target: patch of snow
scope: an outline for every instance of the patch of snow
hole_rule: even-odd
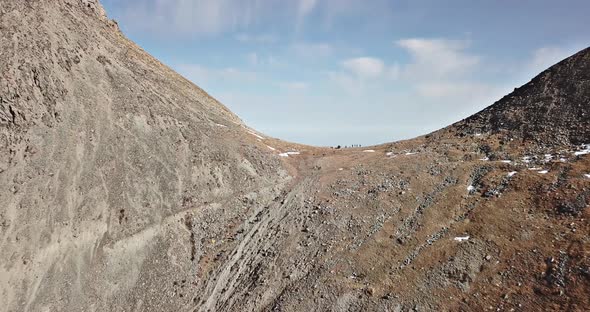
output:
[[[395,154],[392,152],[388,152],[387,151],[386,156],[391,156]]]
[[[502,163],[511,163],[511,160],[501,160]]]
[[[586,178],[589,178],[590,180],[590,174],[584,174],[585,179]]]
[[[553,158],[554,157],[550,154],[545,154],[544,157],[543,162],[550,162]]]
[[[227,128],[227,126],[222,124],[215,123],[216,126]]]
[[[406,152],[405,155],[412,155],[417,154],[417,152]]]
[[[479,159],[481,161],[489,161],[489,157],[487,157]]]
[[[280,153],[279,156],[282,157],[289,157],[291,155],[298,155],[301,153],[297,151],[287,151],[289,152]]]
[[[272,147],[267,145],[268,148],[273,151],[276,151],[276,149]]]
[[[562,157],[562,158],[559,159],[560,162],[567,162],[567,159]]]
[[[578,156],[583,155],[590,154],[590,144],[584,144],[583,146],[582,144],[582,149],[579,150],[573,153],[575,154],[573,155]]]
[[[550,171],[546,170],[541,170],[543,171],[538,171],[539,174],[546,174]]]
[[[363,152],[372,153],[376,152],[374,151],[376,150],[363,150]]]
[[[509,177],[511,177],[517,174],[517,171],[513,171],[511,172],[510,172],[506,175]]]
[[[526,156],[522,158],[522,161],[525,163],[530,163],[531,159],[531,158],[530,156]]]
[[[250,131],[248,130],[247,132],[252,135],[256,137],[261,140],[265,139],[264,138],[256,133],[252,131]]]
[[[472,185],[470,185],[467,187],[467,191],[470,192],[474,191],[475,189],[476,188]]]
[[[461,241],[466,241],[471,237],[467,235],[468,236],[462,236],[456,237],[455,236],[454,241],[463,242]]]
[[[337,169],[340,171],[345,170],[342,168]]]
[[[474,136],[478,137],[483,135],[480,133],[476,133],[475,132]]]

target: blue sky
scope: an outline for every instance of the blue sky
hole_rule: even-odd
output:
[[[210,93],[242,118],[250,126],[269,135],[287,140],[314,145],[368,145],[409,138],[430,132],[475,113],[529,80],[548,66],[590,45],[590,1],[561,1],[527,0],[518,1],[428,0],[125,0],[101,0],[110,16],[118,21],[124,33],[153,55]]]

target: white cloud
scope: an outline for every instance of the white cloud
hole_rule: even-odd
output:
[[[243,80],[251,80],[256,79],[257,75],[256,73],[248,71],[241,70],[241,69],[231,67],[227,67],[220,70],[212,70],[212,72],[216,74],[220,77],[224,79]]]
[[[377,58],[369,57],[360,57],[346,60],[342,62],[342,66],[347,70],[353,73],[357,76],[363,78],[375,78],[379,76],[383,73],[385,69],[385,65],[383,61]]]
[[[399,64],[396,63],[388,68],[386,73],[388,78],[394,79],[398,79],[400,77],[400,73],[401,69]]]
[[[343,70],[327,72],[328,80],[336,86],[339,90],[343,90],[348,94],[354,96],[361,96],[371,90],[378,89],[392,83],[398,79],[400,68],[398,64],[388,65],[381,59],[373,57],[359,57],[344,60],[339,64]]]
[[[238,41],[245,43],[250,43],[267,44],[276,42],[278,40],[276,36],[269,34],[251,34],[241,33],[237,35],[236,34],[235,39]]]
[[[324,21],[323,26],[331,25],[333,21],[341,17],[357,16],[360,18],[366,16],[379,16],[384,19],[390,17],[384,13],[391,12],[389,0],[371,0],[368,4],[362,1],[352,0],[295,0],[291,1],[281,0],[133,0],[113,1],[119,12],[117,18],[126,29],[143,32],[147,31],[161,35],[183,36],[187,35],[212,35],[229,32],[247,32],[255,26],[261,26],[273,28],[277,25],[287,25],[298,31],[311,14],[317,13],[319,19]],[[239,34],[236,39],[243,42],[269,43],[277,40],[275,36]]]
[[[260,70],[261,67],[265,67],[269,70],[277,70],[286,66],[287,65],[272,54],[266,55],[255,52],[246,53],[244,57],[247,65],[253,67],[255,66],[260,68],[256,70]]]
[[[306,58],[311,58],[313,59],[318,58],[322,58],[326,57],[331,56],[333,52],[333,48],[330,44],[326,43],[306,43],[300,42],[292,45],[291,50],[295,52],[298,56]]]
[[[265,18],[271,16],[280,3],[272,0],[127,0],[119,4],[123,11],[122,20],[133,28],[143,31],[150,31],[155,33],[180,35],[187,34],[215,34],[247,27],[260,22]]]
[[[253,66],[258,65],[259,61],[259,59],[257,53],[251,52],[253,53],[248,53],[246,56],[246,58],[249,64]]]
[[[208,81],[213,77],[210,74],[208,69],[200,65],[196,64],[180,64],[182,65],[175,66],[175,70],[180,74],[194,83],[198,85]]]
[[[298,14],[300,18],[304,18],[306,16],[311,13],[316,6],[317,4],[317,0],[299,0],[298,10]]]
[[[483,99],[487,100],[492,96],[499,96],[498,91],[502,89],[496,85],[484,82],[480,77],[486,69],[480,56],[468,52],[469,42],[461,40],[453,40],[442,38],[425,39],[421,38],[410,38],[396,41],[395,44],[408,52],[411,57],[410,62],[398,67],[397,73],[400,81],[412,87],[415,98],[428,102],[434,100],[442,100],[446,103],[456,103],[456,105],[462,105]],[[486,105],[492,103],[482,102],[478,105]]]
[[[463,98],[480,94],[485,94],[496,90],[489,85],[475,82],[461,82],[455,81],[453,82],[427,82],[417,85],[416,90],[420,96],[432,98],[441,98],[446,97]]]
[[[532,59],[529,65],[529,70],[535,75],[539,73],[562,60],[570,56],[580,49],[578,46],[572,47],[564,47],[548,46],[537,49],[533,52]]]
[[[560,61],[565,58],[569,54],[563,48],[557,47],[543,47],[538,49],[533,52],[533,58],[531,62],[531,65],[536,67],[547,68],[552,65]]]
[[[355,96],[361,96],[367,92],[367,86],[368,88],[367,80],[358,77],[346,71],[340,71],[336,72],[327,72],[328,81],[335,86],[336,86],[336,90],[343,91],[348,95]]]
[[[408,51],[412,58],[412,63],[405,67],[402,74],[414,79],[435,78],[447,78],[460,76],[469,72],[479,65],[480,61],[480,57],[465,52],[465,49],[469,46],[468,42],[455,40],[412,38],[397,41],[396,44]]]
[[[178,64],[175,68],[179,73],[194,83],[201,86],[209,82],[216,81],[251,81],[257,79],[257,74],[254,72],[246,71],[231,67],[227,67],[219,69],[206,67],[199,64]]]
[[[468,42],[441,38],[433,39],[412,38],[398,41],[395,43],[408,52],[411,57],[407,63],[387,62],[379,58],[371,57],[362,57],[347,59],[340,63],[343,70],[329,73],[329,80],[334,86],[336,90],[341,90],[352,96],[367,99],[373,97],[373,101],[383,102],[386,97],[388,102],[411,103],[422,110],[426,109],[441,113],[441,118],[447,118],[451,111],[469,114],[473,112],[468,107],[480,109],[498,99],[507,90],[498,84],[488,83],[478,75],[484,73],[486,64],[482,64],[482,58],[468,51]]]
[[[349,0],[323,0],[319,2],[317,10],[322,21],[321,26],[332,31],[337,31],[340,26],[349,25],[351,20],[362,21],[364,26],[385,21],[392,21],[400,11],[399,4],[395,3],[391,0],[373,0],[369,1]],[[385,25],[380,23],[379,28]]]
[[[278,86],[289,91],[303,91],[308,89],[309,87],[310,86],[306,83],[304,82],[281,82],[283,83],[278,83]]]
[[[297,8],[297,12],[295,28],[298,32],[302,27],[305,19],[315,8],[317,4],[318,0],[299,0],[298,3]]]

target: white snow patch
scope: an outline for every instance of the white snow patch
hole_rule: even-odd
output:
[[[275,151],[277,150],[273,147],[267,145],[268,148],[273,151]]]
[[[256,137],[261,140],[262,140],[265,138],[252,131],[247,131],[248,133]]]
[[[531,159],[531,158],[530,156],[526,156],[522,158],[522,161],[525,163],[530,163]]]
[[[470,192],[474,191],[475,189],[476,188],[472,185],[470,185],[467,187],[467,191]]]
[[[417,152],[406,152],[405,155],[412,155],[417,154]]]
[[[501,160],[502,163],[511,163],[511,160]]]
[[[298,155],[301,153],[297,151],[287,151],[289,152],[280,153],[279,156],[282,157],[289,157],[291,155]]]
[[[463,242],[461,241],[466,241],[471,237],[467,235],[468,236],[459,236],[454,238],[454,241]]]
[[[474,135],[477,137],[482,136],[482,134],[480,133],[475,133]]]
[[[337,169],[340,171],[341,171],[345,170],[342,168]]]
[[[543,162],[550,162],[553,158],[554,157],[550,154],[546,154],[545,153]]]
[[[584,174],[584,177],[590,179],[590,174]]]
[[[487,157],[479,159],[481,161],[489,161],[489,157]]]
[[[222,124],[215,123],[216,126],[227,128],[227,126]]]
[[[376,150],[363,150],[363,152],[372,153],[376,152],[374,151]]]
[[[559,161],[562,162],[567,162],[567,159],[565,158],[560,158]]]
[[[584,144],[583,146],[582,144],[582,149],[579,150],[573,153],[575,154],[573,155],[578,156],[583,155],[590,154],[590,144]]]
[[[546,174],[550,171],[546,170],[541,170],[543,171],[538,171],[539,174]]]
[[[528,170],[535,171],[539,171],[543,169],[538,167],[534,167],[532,168],[528,168]]]
[[[511,173],[510,171],[507,175],[508,177],[512,177],[517,174],[517,171],[512,171]]]
[[[386,156],[391,156],[395,154],[392,152],[388,152],[387,151]]]

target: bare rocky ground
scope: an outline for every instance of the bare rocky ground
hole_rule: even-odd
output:
[[[270,138],[253,130],[207,94],[157,61],[123,36],[95,0],[0,1],[0,278],[0,311],[522,311],[553,310],[584,311],[590,304],[590,211],[590,149],[589,120],[590,51],[586,50],[559,64],[485,111],[440,131],[419,138],[362,149],[339,150],[299,145]]]

